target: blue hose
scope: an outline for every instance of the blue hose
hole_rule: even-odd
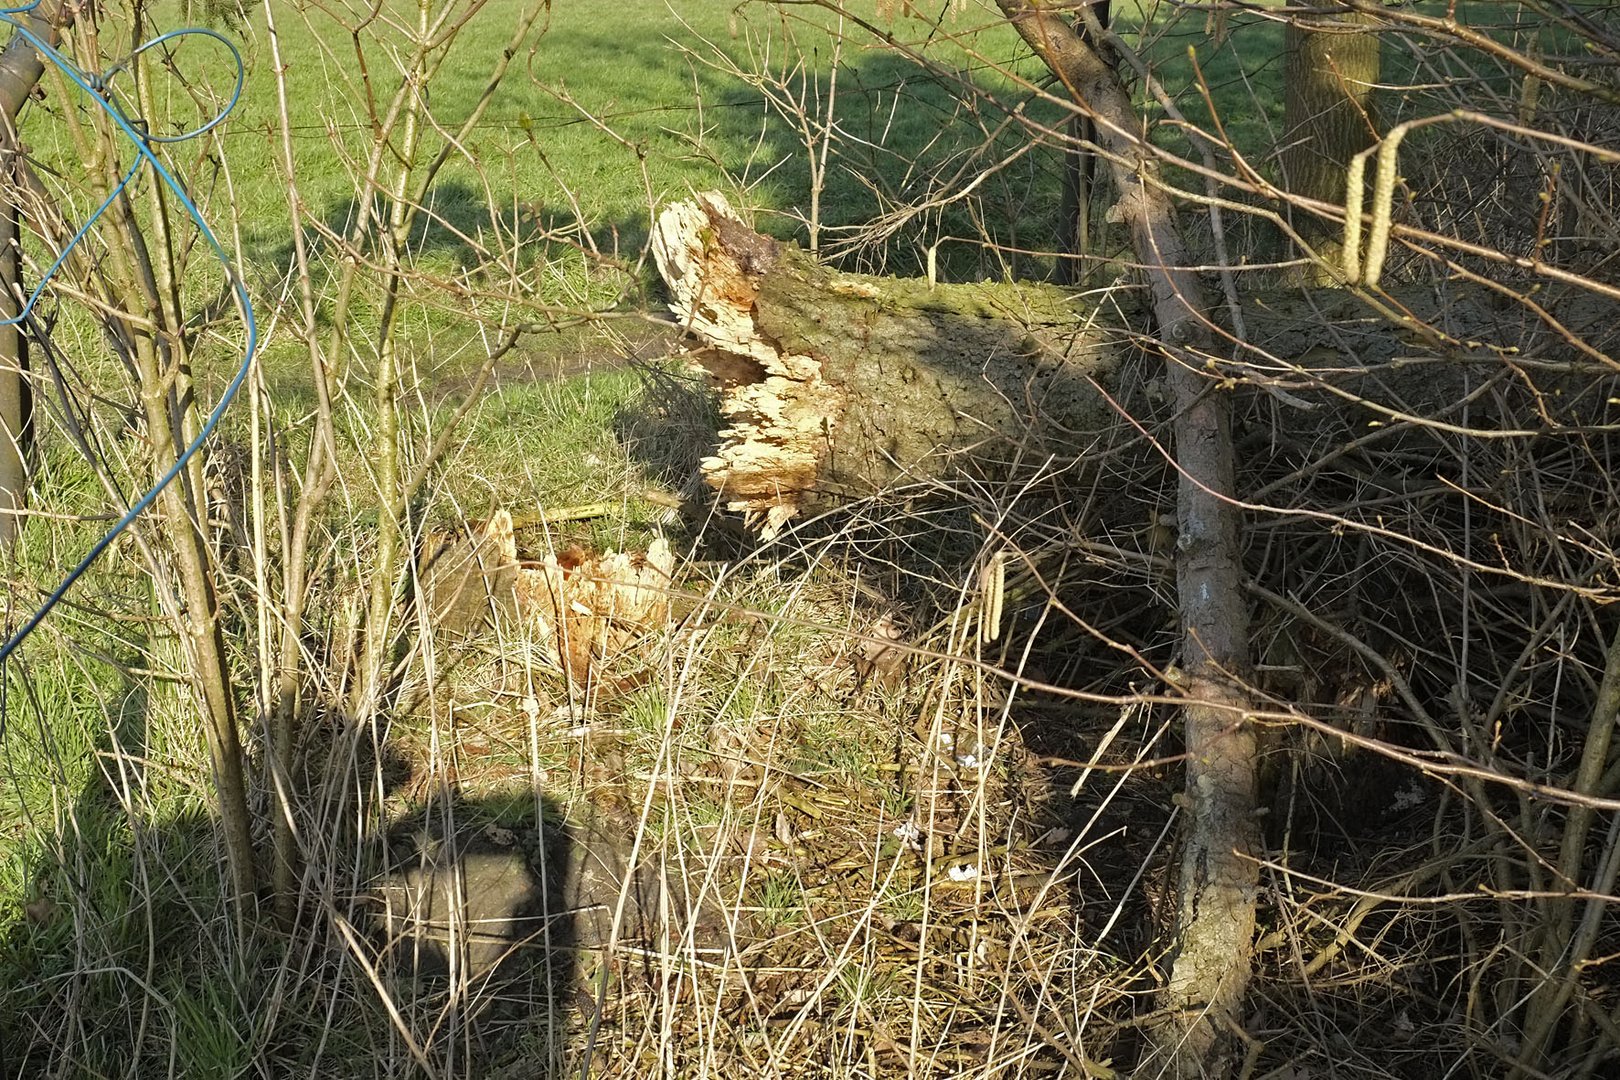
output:
[[[173,466],[132,504],[122,517],[104,534],[0,648],[1,665],[40,624],[99,557],[149,507],[190,462],[211,435],[248,376],[257,344],[257,329],[250,296],[224,248],[183,186],[169,171],[153,150],[153,145],[173,143],[201,136],[218,126],[239,102],[245,80],[245,65],[237,47],[218,32],[203,28],[189,28],[167,32],[140,45],[126,58],[99,74],[86,72],[55,50],[16,18],[36,9],[41,0],[20,8],[0,8],[0,22],[11,26],[106,113],[137,150],[137,156],[108,199],[86,220],[50,266],[16,317],[0,321],[0,326],[20,324],[30,316],[41,295],[64,262],[133,179],[143,163],[150,165],[161,182],[172,192],[217,256],[236,296],[247,333],[241,363],[197,435],[182,451]],[[110,81],[144,51],[190,35],[210,38],[225,46],[236,68],[235,85],[229,101],[209,121],[178,135],[154,136],[141,130],[119,109],[108,92]]]

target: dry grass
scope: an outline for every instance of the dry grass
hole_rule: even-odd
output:
[[[30,907],[4,941],[17,986],[5,1009],[11,1062],[99,1070],[132,1045],[142,1074],[172,1057],[188,1075],[563,1075],[585,1069],[605,1075],[1105,1075],[1135,1059],[1171,939],[1178,765],[1174,702],[1164,689],[1173,615],[1154,513],[1170,475],[1137,428],[1121,424],[1086,456],[1003,480],[891,493],[757,547],[742,545],[687,490],[684,514],[621,499],[607,517],[519,531],[528,558],[576,544],[635,549],[660,531],[680,550],[667,616],[571,677],[533,628],[508,617],[466,638],[415,622],[388,717],[360,726],[318,702],[300,742],[296,813],[305,870],[298,922],[285,936],[239,935],[219,891],[200,759],[177,754],[187,701],[153,694],[139,704],[149,733],[96,729],[122,692],[92,663],[33,675],[106,687],[80,727],[101,764],[26,790],[69,794],[46,823],[37,793],[23,799],[45,844],[9,864]],[[1556,899],[1529,864],[1502,859],[1503,837],[1544,852],[1558,817],[1512,789],[1446,770],[1474,739],[1489,741],[1496,773],[1555,777],[1575,750],[1554,719],[1579,705],[1602,660],[1594,637],[1555,639],[1559,620],[1590,602],[1541,580],[1567,574],[1550,521],[1523,520],[1550,499],[1606,528],[1589,458],[1510,441],[1468,443],[1470,469],[1496,480],[1467,494],[1423,479],[1441,465],[1441,436],[1411,424],[1345,460],[1322,450],[1252,458],[1244,483],[1276,508],[1251,523],[1260,677],[1273,738],[1260,973],[1245,1026],[1256,1075],[1424,1076],[1458,1065],[1485,1076],[1510,1049],[1492,985],[1530,957],[1527,918]],[[420,940],[379,922],[391,872],[504,858],[523,868],[516,941],[498,969],[477,968],[479,898],[465,892]],[[488,484],[538,490],[558,476],[545,454],[484,464],[470,448],[436,499]],[[584,488],[647,493],[664,461],[628,442],[584,472]],[[646,395],[616,391],[621,432],[647,431],[640,409],[681,424],[679,382],[665,370]],[[344,593],[324,599],[324,672],[342,671]],[[1490,536],[1513,573],[1457,572],[1473,535]],[[413,951],[455,934],[450,973],[418,970]],[[601,422],[601,401],[551,390],[556,412]],[[1460,722],[1441,711],[1490,677],[1498,691]],[[76,749],[12,743],[11,760],[81,761]],[[1506,384],[1481,404],[1509,416],[1529,399]],[[985,596],[997,565],[1005,577],[998,635]]]

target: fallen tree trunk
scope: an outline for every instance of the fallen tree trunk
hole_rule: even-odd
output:
[[[1446,280],[1365,295],[1349,290],[1290,289],[1243,299],[1243,340],[1225,335],[1177,245],[1166,209],[1119,177],[1138,248],[1158,252],[1157,266],[1143,255],[1159,340],[1127,329],[1148,307],[1125,292],[1074,295],[1031,285],[946,286],[838,273],[746,227],[717,195],[669,207],[659,219],[654,247],[678,316],[703,345],[694,358],[723,383],[720,446],[703,464],[706,480],[769,535],[804,510],[894,482],[1010,460],[1012,453],[1083,455],[1087,433],[1119,425],[1174,439],[1178,505],[1174,551],[1183,630],[1180,658],[1165,674],[1183,698],[1187,753],[1186,827],[1175,948],[1145,1074],[1193,1077],[1226,1071],[1249,974],[1257,892],[1256,749],[1248,675],[1248,615],[1237,551],[1238,515],[1258,501],[1300,512],[1334,535],[1360,518],[1335,506],[1367,496],[1375,507],[1435,478],[1473,508],[1519,505],[1510,471],[1472,480],[1449,466],[1472,447],[1519,439],[1543,461],[1620,430],[1620,306],[1577,289],[1537,291],[1534,304],[1503,290]],[[1092,107],[1120,99],[1110,74],[1069,29],[1009,0],[1008,13]],[[1234,461],[1225,402],[1253,403],[1244,383],[1267,387]],[[1521,577],[1511,542],[1500,553],[1500,573]],[[1417,464],[1382,473],[1397,456]],[[1370,465],[1357,458],[1370,447],[1381,457]]]
[[[1017,454],[1073,453],[1085,443],[1084,433],[1112,425],[1118,418],[1097,391],[1095,380],[1108,381],[1131,343],[1120,314],[1098,317],[1104,306],[1123,303],[1120,293],[1078,295],[1036,284],[951,285],[838,273],[798,250],[749,230],[718,193],[666,207],[658,221],[653,247],[677,317],[705,346],[694,359],[724,385],[720,446],[702,465],[707,481],[768,537],[801,512],[904,481],[939,476],[969,453],[980,462]]]
[[[720,384],[723,427],[702,468],[705,481],[768,538],[790,520],[905,482],[938,479],[962,470],[988,475],[1005,463],[1077,456],[1104,430],[1126,422],[1118,408],[1135,402],[1135,420],[1154,426],[1169,415],[1147,415],[1139,384],[1155,381],[1163,367],[1130,326],[1147,321],[1142,292],[1129,288],[1076,292],[1033,283],[943,284],[838,272],[747,227],[718,193],[667,206],[654,229],[654,249],[676,315],[698,343],[691,358]],[[1234,357],[1221,367],[1242,400],[1262,388],[1281,407],[1264,409],[1264,453],[1326,451],[1383,428],[1390,441],[1422,439],[1424,424],[1458,425],[1485,432],[1521,427],[1530,402],[1548,434],[1609,422],[1605,402],[1616,395],[1616,369],[1569,345],[1572,334],[1594,349],[1620,350],[1620,307],[1583,293],[1543,298],[1544,320],[1484,287],[1447,283],[1393,288],[1384,302],[1404,319],[1388,318],[1351,290],[1296,288],[1250,294],[1243,299],[1244,342],[1223,347]],[[1478,393],[1488,382],[1510,383],[1518,399]],[[1266,464],[1252,453],[1239,465],[1252,471]]]

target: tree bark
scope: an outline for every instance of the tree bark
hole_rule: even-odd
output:
[[[1118,202],[1110,214],[1129,225],[1136,254],[1147,273],[1155,318],[1176,410],[1174,433],[1178,486],[1177,582],[1182,624],[1181,663],[1176,686],[1184,696],[1187,814],[1180,882],[1176,953],[1164,1001],[1172,1019],[1156,1033],[1160,1060],[1175,1076],[1202,1076],[1236,1024],[1250,975],[1258,881],[1256,811],[1257,748],[1254,731],[1244,715],[1253,705],[1247,678],[1250,666],[1249,620],[1239,553],[1239,511],[1232,501],[1235,474],[1229,396],[1203,374],[1207,360],[1217,355],[1209,302],[1179,234],[1173,204],[1157,181],[1157,165],[1140,138],[1141,121],[1115,70],[1064,20],[1024,0],[996,0],[1002,11],[1096,125],[1098,143],[1107,149]]]
[[[0,550],[10,551],[20,530],[29,477],[29,442],[32,431],[32,405],[28,376],[26,335],[17,320],[22,306],[19,199],[23,188],[16,125],[22,108],[43,74],[43,59],[30,41],[16,33],[0,55],[0,313],[0,329]],[[42,40],[54,43],[59,29],[72,21],[74,8],[50,0],[45,0],[21,19]]]
[[[1116,421],[1092,380],[1109,378],[1129,338],[1113,323],[1094,324],[1068,292],[1042,285],[944,285],[839,273],[746,227],[718,193],[666,207],[654,228],[654,250],[678,319],[708,347],[697,359],[727,387],[720,406],[725,423],[718,451],[701,463],[706,480],[768,537],[803,513],[910,479],[928,479],[962,466],[966,450],[980,463],[1002,456],[989,443],[1017,444],[1034,453],[1073,452],[1078,431],[1102,429]]]
[[[18,116],[24,103],[43,75],[44,60],[32,43],[20,35],[15,35],[0,53],[0,114],[13,120]],[[37,8],[17,18],[34,34],[48,43],[54,44],[60,30],[71,24],[77,7],[54,0],[41,0]]]
[[[1286,190],[1315,200],[1344,205],[1346,170],[1352,158],[1378,141],[1373,93],[1380,76],[1380,36],[1372,31],[1373,17],[1345,9],[1318,16],[1294,16],[1285,25],[1284,178]],[[1340,226],[1310,216],[1294,224],[1325,262],[1338,260]],[[1319,263],[1305,278],[1322,285],[1333,279],[1330,271]]]
[[[1066,146],[1059,222],[1059,237],[1056,281],[1062,285],[1081,284],[1086,278],[1086,259],[1093,247],[1092,207],[1095,195],[1097,155],[1082,145],[1095,142],[1095,127],[1089,116],[1082,113],[1075,116],[1069,125],[1070,145]],[[1111,0],[1093,0],[1093,11],[1100,27],[1107,28],[1111,20]],[[1087,39],[1087,32],[1081,27],[1081,36]]]
[[[26,335],[20,321],[23,300],[19,197],[21,190],[21,161],[10,116],[0,120],[0,202],[0,551],[10,551],[21,529],[29,479],[32,406]]]
[[[721,385],[718,447],[701,463],[704,480],[767,535],[794,519],[903,483],[993,473],[1002,461],[1071,457],[1084,451],[1086,434],[1123,424],[1116,405],[1138,391],[1125,376],[1142,370],[1140,326],[1147,316],[1131,287],[1081,295],[1029,282],[955,285],[838,272],[747,227],[718,193],[666,206],[652,236],[674,312],[699,344],[691,359]],[[1456,339],[1491,342],[1491,350],[1439,363],[1414,362],[1411,337],[1348,290],[1289,287],[1250,293],[1241,298],[1246,341],[1285,385],[1286,399],[1309,408],[1265,409],[1265,447],[1343,445],[1401,414],[1447,420],[1483,378],[1500,375],[1500,351],[1569,365],[1565,375],[1542,371],[1537,381],[1559,424],[1606,424],[1592,381],[1600,376],[1578,352],[1524,324],[1503,325],[1500,296],[1486,288],[1452,282],[1395,288],[1387,294],[1418,325],[1444,325]],[[1596,348],[1620,349],[1620,328],[1608,303],[1577,295],[1546,299],[1552,318],[1579,327]],[[1470,405],[1475,425],[1516,427],[1522,419],[1483,400]],[[1256,375],[1234,365],[1228,371],[1240,394],[1252,394]],[[1266,460],[1250,452],[1245,464],[1263,470]]]

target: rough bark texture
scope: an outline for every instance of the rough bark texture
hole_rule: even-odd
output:
[[[1096,124],[1098,142],[1108,150],[1118,202],[1110,215],[1130,227],[1135,253],[1147,271],[1154,314],[1177,414],[1174,430],[1178,483],[1177,579],[1182,629],[1180,680],[1187,755],[1186,790],[1189,806],[1179,889],[1178,941],[1165,1001],[1173,1019],[1157,1032],[1160,1068],[1178,1076],[1202,1076],[1217,1052],[1234,1025],[1250,977],[1258,872],[1253,857],[1258,841],[1255,815],[1257,756],[1254,732],[1244,716],[1252,701],[1245,681],[1250,667],[1248,614],[1239,555],[1239,512],[1231,502],[1235,475],[1229,398],[1200,373],[1216,348],[1205,290],[1186,253],[1170,200],[1156,181],[1156,165],[1140,143],[1140,119],[1116,72],[1064,20],[1023,0],[997,0],[1002,11]]]
[[[1100,429],[1115,419],[1089,379],[1108,376],[1120,354],[1125,334],[1095,321],[1097,298],[1081,302],[1061,290],[1035,285],[945,285],[836,273],[797,250],[748,230],[718,193],[666,207],[655,229],[655,252],[678,318],[709,347],[697,360],[728,386],[721,405],[725,424],[718,451],[702,463],[706,479],[769,537],[796,516],[828,500],[866,494],[900,480],[941,475],[970,448],[977,463],[1010,456],[1017,444],[1032,452],[1075,451],[1080,431]]]
[[[1344,205],[1346,170],[1352,157],[1378,140],[1372,94],[1380,76],[1380,37],[1371,31],[1372,17],[1346,10],[1315,17],[1299,16],[1285,23],[1285,101],[1283,170],[1289,191],[1315,200]],[[1306,214],[1295,225],[1326,259],[1335,258],[1337,227]],[[1325,280],[1325,273],[1312,279]]]
[[[0,54],[0,114],[14,119],[43,74],[44,61],[31,42],[19,35],[14,35]],[[38,6],[19,18],[28,29],[48,43],[54,43],[60,28],[70,25],[77,11],[77,6],[50,0],[43,0]]]

